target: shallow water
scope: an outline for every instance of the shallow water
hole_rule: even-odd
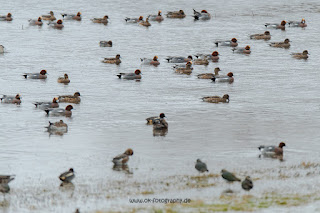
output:
[[[308,162],[318,161],[319,146],[319,85],[315,80],[320,78],[318,70],[319,46],[314,44],[319,33],[320,4],[316,1],[292,1],[289,5],[276,1],[201,1],[184,1],[140,2],[124,1],[120,4],[100,0],[92,2],[84,1],[73,3],[62,1],[18,1],[2,3],[1,14],[12,13],[14,20],[10,23],[0,21],[1,43],[8,51],[0,57],[2,68],[0,75],[1,94],[21,94],[23,103],[19,106],[0,104],[0,129],[1,161],[0,170],[1,174],[16,174],[16,179],[10,184],[12,192],[4,198],[10,201],[8,207],[0,207],[6,212],[50,211],[61,212],[74,211],[76,207],[83,211],[105,210],[111,207],[117,210],[129,204],[126,196],[126,188],[121,188],[119,198],[106,199],[106,188],[116,180],[133,182],[167,178],[177,175],[198,175],[193,165],[198,157],[207,163],[210,172],[218,173],[223,168],[233,171],[248,171],[261,168],[276,168]],[[62,118],[69,126],[69,132],[62,136],[49,136],[44,127],[60,118],[46,117],[45,113],[31,105],[35,101],[49,101],[57,95],[72,94],[77,90],[81,93],[81,104],[75,105],[72,118]],[[220,51],[220,61],[206,66],[195,66],[191,76],[176,74],[172,68],[173,64],[166,63],[165,56],[184,56],[202,53],[210,54],[214,50]],[[65,21],[63,30],[50,29],[45,23],[42,27],[29,26],[27,20],[47,13],[52,9],[58,19],[61,12],[75,13],[81,11],[83,18],[81,22]],[[162,23],[152,22],[149,28],[125,23],[124,18],[157,13],[160,8],[165,15],[167,11],[183,9],[188,16],[184,19],[165,19]],[[305,18],[309,27],[305,29],[287,27],[286,31],[270,29],[272,37],[270,41],[250,40],[248,35],[265,32],[264,22],[278,23],[282,20],[298,20]],[[277,144],[285,140],[285,161],[259,160],[257,147],[261,144]],[[165,112],[169,126],[168,134],[164,137],[154,137],[151,126],[145,125],[145,118],[157,115],[161,112]],[[197,74],[211,72],[219,65],[222,75],[233,71],[235,80],[233,84],[212,83],[208,80],[197,79]],[[130,147],[135,151],[129,162],[131,174],[112,170],[112,158]],[[215,47],[214,41],[236,37],[241,48],[249,44],[253,52],[249,56],[234,54],[229,47]],[[74,192],[60,192],[58,175],[71,167],[75,168]],[[209,188],[205,190],[191,190],[171,192],[185,197],[200,198],[221,194],[221,190]],[[202,102],[202,96],[230,94],[230,104],[211,104]],[[122,72],[132,72],[139,68],[143,74],[141,82],[119,80],[115,74]],[[48,79],[44,81],[24,79],[22,74],[26,72],[38,72],[42,69],[48,70]],[[192,8],[199,10],[206,9],[214,16],[210,21],[193,21]],[[292,41],[290,49],[271,48],[267,43],[281,41],[286,38]],[[140,58],[153,58],[154,54],[159,57],[161,64],[157,67],[141,65]],[[100,62],[105,57],[112,57],[119,53],[123,61],[119,66]],[[296,60],[289,55],[293,52],[301,52],[306,49],[310,52],[309,60]],[[93,24],[89,18],[102,17],[107,14],[111,20],[108,25]],[[55,81],[67,72],[72,82],[66,86]],[[113,48],[100,48],[98,42],[102,40],[113,40]],[[261,180],[252,192],[258,194],[267,190]],[[295,190],[304,191],[296,185],[303,184],[294,179],[287,191]],[[281,180],[277,186],[286,191]],[[164,192],[163,197],[172,195]],[[51,193],[41,193],[46,189]]]

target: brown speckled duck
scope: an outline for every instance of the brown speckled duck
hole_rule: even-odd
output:
[[[100,47],[112,47],[113,44],[111,40],[107,41],[100,41],[99,45],[100,43]]]
[[[176,11],[168,12],[167,15],[168,18],[185,18],[186,16],[183,10],[178,10],[180,11]]]
[[[72,103],[79,104],[81,101],[80,96],[80,92],[75,92],[74,95],[66,95],[58,96],[58,99],[61,104],[61,102]]]
[[[155,116],[147,118],[146,117],[147,123],[148,125],[152,125],[156,119],[158,119],[166,117],[164,113],[160,113],[160,115],[159,116]]]
[[[250,35],[250,39],[252,39],[261,40],[259,39],[269,40],[271,39],[271,35],[269,31],[265,31],[264,34],[256,34]]]
[[[53,11],[50,11],[49,15],[42,15],[42,19],[45,20],[52,21],[56,20],[56,16],[55,18],[54,13]]]
[[[108,22],[108,17],[109,19],[108,15],[106,15],[102,18],[94,18],[90,20],[94,23],[98,23],[107,24]]]
[[[292,55],[292,57],[299,59],[307,59],[309,54],[307,50],[305,50],[301,53],[294,53],[290,54]]]
[[[192,62],[190,61],[186,63],[185,67],[182,68],[180,67],[175,68],[175,70],[177,73],[190,75],[191,74],[193,69],[192,66]]]
[[[119,65],[121,62],[120,58],[120,54],[117,54],[115,58],[104,58],[104,60],[102,62],[104,63],[115,64]]]
[[[226,94],[222,97],[218,96],[210,96],[204,97],[201,99],[205,102],[214,103],[218,103],[220,102],[225,103],[229,103],[229,96],[230,95]]]
[[[43,25],[42,19],[40,16],[39,18],[34,20],[34,19],[27,20],[29,21],[29,25],[36,26],[34,25],[41,26]]]
[[[117,156],[113,158],[112,162],[117,165],[120,165],[127,164],[128,160],[129,160],[129,156],[132,156],[133,154],[133,150],[129,148],[129,149],[126,150],[123,154],[117,155]]]
[[[149,23],[149,18],[145,18],[147,19],[144,21],[139,22],[139,25],[147,27],[151,26],[150,21]]]
[[[66,84],[70,83],[70,79],[68,78],[68,74],[64,74],[64,77],[59,77],[57,81],[58,83],[62,83]]]
[[[196,65],[206,65],[204,66],[209,65],[209,61],[208,61],[207,57],[203,57],[205,58],[198,58],[194,60],[193,59],[193,64]]]
[[[285,42],[273,42],[269,44],[271,47],[284,48],[289,48],[290,46],[290,41],[287,37],[284,41]]]
[[[216,67],[214,70],[214,74],[212,73],[205,73],[197,75],[198,78],[201,79],[212,79],[213,77],[217,77],[215,78],[219,77],[219,72],[221,71],[219,67]]]

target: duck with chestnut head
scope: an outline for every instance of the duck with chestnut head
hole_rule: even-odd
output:
[[[42,18],[40,17],[37,19],[31,19],[27,21],[29,21],[29,25],[34,26],[42,26],[43,25]]]
[[[248,44],[246,47],[242,48],[234,48],[231,50],[235,53],[244,54],[250,54],[251,52],[251,48]]]
[[[267,145],[262,145],[257,148],[260,150],[262,156],[267,157],[275,157],[282,156],[283,154],[283,147],[287,145],[283,142],[280,142],[278,146],[271,145],[265,146]]]
[[[113,158],[112,162],[116,165],[126,165],[129,159],[130,158],[128,157],[133,155],[133,150],[129,148],[130,149],[128,149],[122,154],[120,154]]]
[[[154,56],[153,59],[143,58],[141,58],[141,60],[142,64],[146,64],[151,65],[158,66],[160,63],[158,59],[158,56]]]
[[[63,116],[70,117],[72,116],[72,112],[73,106],[71,105],[67,105],[65,109],[59,108],[51,108],[43,110],[47,113],[48,116],[52,115],[50,116]]]
[[[40,73],[26,73],[23,75],[27,80],[27,78],[32,79],[46,79],[47,77],[47,71],[45,70],[41,70]]]
[[[215,77],[215,76],[211,79],[213,82],[217,82],[230,83],[230,84],[234,82],[234,79],[233,74],[234,73],[230,72],[225,76],[219,76]]]
[[[8,15],[4,15],[0,16],[0,21],[12,21],[13,20],[12,15],[11,13],[6,14]]]
[[[141,70],[137,69],[134,73],[120,73],[117,75],[119,78],[120,79],[133,80],[141,79]]]
[[[230,39],[232,40],[220,41],[216,41],[215,43],[218,48],[219,45],[222,46],[236,47],[238,46],[237,39],[235,38]]]
[[[143,18],[143,16],[139,16],[138,18],[127,18],[129,17],[125,18],[126,23],[139,23],[143,21],[144,21]]]
[[[150,21],[156,21],[160,22],[164,20],[163,15],[162,17],[162,12],[163,11],[159,10],[157,15],[149,15],[148,17]]]
[[[61,14],[64,20],[74,20],[81,21],[82,17],[81,16],[81,12],[76,13],[78,14],[65,14],[67,13]]]
[[[303,28],[307,27],[307,25],[305,19],[303,19],[299,22],[300,21],[289,21],[288,23],[290,28],[291,27],[299,27]]]
[[[53,28],[56,29],[62,29],[64,27],[63,22],[60,18],[56,23],[54,22],[49,22],[48,25]]]
[[[0,97],[1,103],[15,104],[20,105],[21,103],[21,98],[20,94],[18,94],[14,96],[3,95],[3,96],[1,99]]]
[[[207,12],[207,10],[202,10],[201,12],[197,12],[197,11],[193,9],[194,13],[194,20],[207,20],[211,19],[211,17],[210,13]]]
[[[287,22],[283,20],[280,24],[276,24],[266,23],[265,26],[266,27],[277,29],[285,30],[285,26]]]
[[[53,98],[52,102],[34,102],[33,104],[38,108],[44,110],[50,108],[58,108],[59,106],[58,101],[57,103],[58,99],[56,96],[55,98]]]

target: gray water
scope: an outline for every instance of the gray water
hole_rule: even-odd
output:
[[[319,46],[317,42],[319,33],[320,5],[318,1],[293,1],[288,4],[274,0],[260,1],[175,1],[147,2],[124,1],[120,3],[100,0],[71,2],[65,1],[27,1],[16,0],[2,3],[1,16],[11,11],[14,21],[0,23],[1,35],[0,44],[4,45],[7,52],[0,56],[2,67],[0,74],[0,93],[10,95],[21,94],[23,103],[19,106],[7,104],[0,104],[0,116],[1,174],[16,174],[16,179],[10,184],[11,192],[4,197],[10,204],[0,208],[2,212],[71,212],[78,208],[85,212],[111,209],[120,210],[125,206],[129,206],[126,188],[120,186],[121,195],[113,199],[106,199],[108,185],[116,181],[133,182],[167,178],[178,175],[198,175],[193,165],[198,157],[207,163],[210,172],[218,173],[223,168],[233,171],[245,171],[255,178],[251,170],[262,168],[275,168],[319,160],[319,96]],[[44,112],[33,107],[33,101],[49,101],[58,95],[72,94],[78,90],[81,94],[81,103],[74,106],[72,118],[63,118],[70,128],[64,136],[49,135],[44,128],[49,122],[57,121],[62,118],[46,117]],[[202,53],[210,54],[215,50],[220,51],[219,63],[211,63],[207,66],[195,66],[191,76],[177,74],[165,60],[166,56],[184,56]],[[29,26],[27,20],[48,13],[51,9],[57,18],[61,18],[60,13],[82,13],[82,21],[65,21],[63,30],[52,29],[45,24],[41,27]],[[152,14],[183,9],[188,16],[184,19],[166,19],[161,23],[151,22],[152,26],[147,28],[133,24],[126,24],[124,18]],[[287,27],[286,31],[270,29],[272,37],[270,41],[250,40],[249,35],[265,32],[264,22],[279,23],[283,20],[298,21],[305,17],[308,25],[306,29]],[[259,160],[257,146],[264,144],[277,145],[281,140],[286,142],[284,162],[273,160]],[[154,137],[151,126],[145,125],[145,118],[157,115],[162,112],[166,114],[169,125],[168,134],[164,137]],[[197,74],[211,72],[219,65],[222,74],[234,73],[235,82],[231,84],[213,83],[209,80],[196,79]],[[128,148],[132,148],[134,153],[129,162],[130,174],[112,170],[112,157],[123,152]],[[214,40],[237,38],[240,48],[250,44],[252,53],[248,55],[233,54],[230,47],[215,47]],[[211,188],[203,190],[172,191],[170,195],[197,199],[220,194],[221,189]],[[59,189],[60,182],[57,176],[72,167],[76,170],[75,190],[64,192]],[[230,94],[230,104],[210,104],[201,101],[203,96]],[[132,72],[140,68],[143,74],[140,82],[121,80],[115,75],[120,72]],[[22,74],[26,72],[37,72],[46,68],[49,78],[44,81],[24,79]],[[193,21],[193,8],[197,10],[206,9],[214,17],[209,21]],[[290,49],[271,48],[267,43],[282,41],[286,38],[292,41]],[[161,64],[157,67],[141,65],[140,58],[152,58],[157,54]],[[100,63],[104,57],[113,57],[121,53],[122,63],[118,65]],[[306,49],[310,52],[309,60],[296,60],[289,55],[293,52],[301,52]],[[93,23],[89,19],[109,15],[110,21],[107,26]],[[288,189],[279,182],[282,191],[304,191],[297,180]],[[68,85],[57,84],[57,78],[67,72],[72,83]],[[254,195],[267,190],[264,180],[256,181]],[[112,40],[114,44],[111,48],[98,47],[101,40]],[[64,108],[66,104],[59,104]]]

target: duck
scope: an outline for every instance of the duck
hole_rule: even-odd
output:
[[[10,188],[8,184],[13,180],[15,179],[15,175],[0,175],[0,192],[3,193],[8,193],[10,190]]]
[[[94,23],[98,23],[107,24],[108,23],[108,19],[109,19],[108,15],[106,15],[102,18],[94,18],[90,20]]]
[[[80,96],[80,92],[75,92],[74,95],[66,95],[58,96],[58,99],[61,104],[63,102],[68,103],[72,103],[79,104],[81,101]]]
[[[307,59],[309,54],[307,50],[305,50],[301,53],[294,53],[290,54],[292,55],[292,57],[299,59]]]
[[[265,156],[266,157],[273,157],[282,156],[283,154],[283,147],[287,145],[283,142],[280,142],[278,146],[268,145],[269,146],[261,145],[257,148],[261,151],[261,155]]]
[[[48,132],[57,134],[61,134],[61,135],[65,133],[67,133],[68,129],[68,125],[67,124],[62,121],[64,120],[61,120],[58,122],[53,123],[49,121],[49,126],[46,127]]]
[[[303,28],[307,27],[307,25],[305,19],[303,19],[299,22],[300,21],[289,21],[288,23],[290,28],[291,27],[299,27]]]
[[[133,155],[133,150],[130,148],[126,150],[123,154],[117,155],[117,156],[113,158],[112,162],[116,165],[126,165],[129,159],[130,158],[128,157]]]
[[[250,54],[251,52],[251,50],[249,49],[251,49],[249,45],[245,46],[247,47],[241,48],[234,48],[232,49],[233,51],[234,52],[242,54]]]
[[[47,77],[47,71],[45,70],[41,70],[40,73],[26,73],[23,75],[27,80],[27,78],[32,79],[46,79]]]
[[[61,14],[63,18],[63,19],[68,20],[74,20],[81,21],[81,12],[76,13],[78,14],[65,14],[67,13]]]
[[[134,73],[120,73],[117,75],[119,78],[119,79],[123,78],[124,79],[130,80],[141,79],[141,72],[138,68]]]
[[[178,10],[180,11],[174,11],[168,12],[166,16],[169,18],[185,18],[186,16],[183,10]]]
[[[208,168],[207,170],[207,165],[199,159],[197,159],[195,166],[196,170],[197,170],[201,173],[205,172],[209,172]]]
[[[161,63],[158,61],[158,56],[154,56],[154,58],[153,59],[141,58],[141,60],[144,64],[148,64],[156,66],[157,66]]]
[[[197,12],[197,11],[193,9],[194,13],[194,16],[193,16],[195,20],[207,20],[211,19],[211,17],[210,13],[209,13],[205,10],[200,11],[202,12]]]
[[[0,16],[0,21],[12,21],[13,20],[12,15],[13,14],[9,13],[6,15]]]
[[[277,29],[285,30],[285,26],[287,22],[283,20],[280,24],[276,24],[266,23],[265,26],[268,27],[274,28]]]
[[[214,103],[218,103],[220,102],[225,103],[229,103],[229,96],[230,95],[226,94],[222,97],[218,96],[210,96],[204,97],[201,99],[205,102]]]
[[[54,12],[52,11],[49,12],[50,15],[42,15],[42,19],[45,20],[52,21],[56,20],[56,17],[54,16]]]
[[[129,17],[125,18],[125,21],[128,23],[138,23],[142,21],[143,21],[143,16],[139,16],[139,18],[127,18]]]
[[[4,95],[2,96],[4,97],[0,98],[2,103],[8,103],[20,105],[21,103],[21,98],[20,94],[15,95],[17,96],[10,96]]]
[[[5,51],[4,52],[5,47],[2,45],[0,45],[0,54],[4,53]]]
[[[230,84],[234,82],[234,79],[233,74],[234,73],[230,72],[226,75],[228,76],[216,76],[218,77],[212,76],[214,77],[210,79],[214,82],[226,82],[230,83]]]
[[[238,178],[232,173],[224,169],[222,169],[221,172],[222,178],[223,178],[229,182],[238,181],[240,182],[241,180]]]
[[[269,40],[271,39],[271,35],[269,31],[266,31],[262,34],[256,34],[250,35],[250,39],[252,39],[261,40],[259,39]]]
[[[212,55],[211,53],[211,58],[212,62],[218,62],[219,58],[219,52],[217,51],[213,51]]]
[[[269,44],[271,47],[284,48],[289,48],[290,46],[290,42],[289,44],[290,40],[287,38],[283,41],[285,42],[273,42]]]
[[[212,73],[205,73],[197,75],[198,78],[201,79],[212,79],[213,77],[218,78],[219,76],[219,72],[221,71],[219,67],[216,67],[214,70],[214,74]]]
[[[160,22],[164,20],[163,15],[162,17],[162,12],[163,11],[159,10],[157,15],[149,15],[148,17],[150,21],[156,21]]]
[[[59,98],[55,97],[52,102],[34,102],[33,104],[37,107],[38,107],[43,110],[45,109],[52,108],[58,108],[59,106],[58,101],[57,103],[58,99]]]
[[[72,112],[73,106],[71,105],[67,105],[65,109],[59,108],[50,108],[43,110],[47,113],[48,117],[49,115],[54,116],[63,116],[70,117],[72,116]]]
[[[194,58],[190,55],[187,57],[180,57],[172,56],[174,57],[169,56],[165,59],[169,62],[167,63],[184,63],[190,61],[194,60],[192,59]]]
[[[99,45],[100,43],[100,47],[112,47],[113,44],[111,40],[107,41],[100,41]]]
[[[139,25],[147,27],[151,26],[150,21],[149,23],[149,18],[146,18],[146,21],[143,21],[139,22]]]
[[[192,66],[192,62],[190,61],[186,63],[185,67],[181,67],[183,68],[179,67],[175,68],[175,70],[177,73],[190,75],[192,72],[193,68],[190,66]]]
[[[59,179],[63,182],[65,182],[70,183],[75,177],[74,170],[75,169],[71,168],[69,170],[63,173],[59,176]]]
[[[205,58],[198,58],[193,61],[193,64],[196,65],[209,65],[209,61],[208,61],[207,57],[203,57]]]
[[[120,58],[120,54],[117,54],[115,58],[104,58],[104,60],[102,62],[104,63],[115,64],[119,65],[121,62]]]
[[[159,116],[155,116],[146,118],[147,122],[147,125],[152,125],[156,119],[164,119],[162,118],[166,117],[164,113],[160,113],[160,115]]]
[[[58,83],[62,83],[66,84],[70,83],[70,79],[68,78],[68,74],[64,74],[64,77],[59,77],[57,81]]]
[[[232,40],[222,41],[216,41],[215,43],[218,48],[219,44],[221,45],[219,46],[225,46],[236,47],[238,46],[237,39],[235,38],[230,39]]]
[[[31,19],[27,21],[29,21],[29,25],[36,26],[34,25],[41,26],[43,25],[42,18],[41,17],[38,17],[38,19]]]
[[[165,117],[161,118],[161,117],[157,119],[154,119],[153,124],[153,130],[157,131],[160,130],[158,131],[167,130],[168,128],[168,124],[166,120],[163,118]]]
[[[60,18],[56,23],[52,22],[49,22],[48,25],[53,28],[58,29],[62,29],[64,27],[63,22]]]
[[[243,180],[241,185],[244,190],[249,191],[253,188],[253,183],[250,177],[251,176],[246,176],[245,180]]]

